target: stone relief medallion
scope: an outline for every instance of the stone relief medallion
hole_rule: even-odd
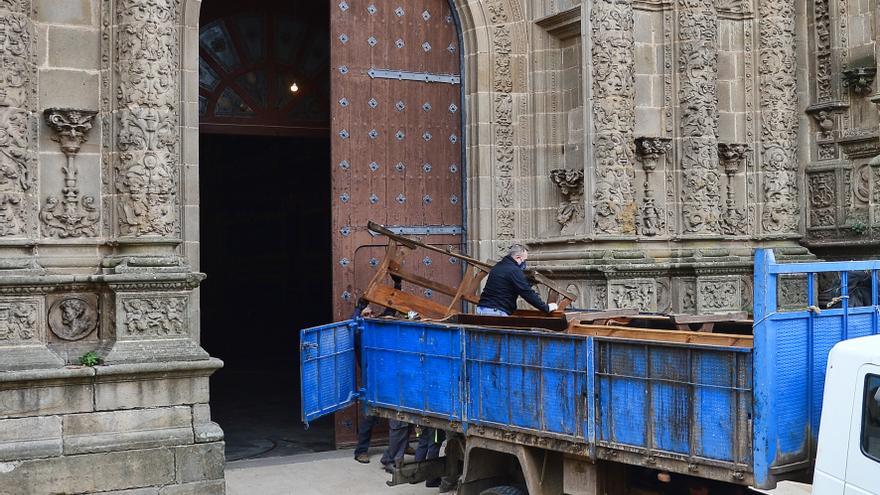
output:
[[[81,340],[93,332],[97,326],[98,316],[97,311],[91,303],[82,298],[76,297],[67,297],[57,301],[51,306],[48,316],[49,326],[54,335],[61,339],[69,341]]]

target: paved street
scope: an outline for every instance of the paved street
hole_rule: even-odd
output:
[[[254,460],[239,461],[227,463],[227,495],[340,495],[354,493],[361,495],[434,495],[438,493],[437,488],[427,488],[422,485],[411,485],[388,487],[385,483],[391,476],[382,470],[379,461],[382,448],[371,450],[372,463],[362,464],[353,461],[353,450],[342,450],[283,457],[273,457]]]

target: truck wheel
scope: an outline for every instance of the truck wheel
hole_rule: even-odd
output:
[[[498,486],[487,489],[481,492],[480,495],[526,495],[524,491],[519,488],[512,486]]]

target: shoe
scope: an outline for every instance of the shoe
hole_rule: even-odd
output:
[[[448,483],[441,480],[441,482],[439,488],[439,493],[448,493],[453,491],[457,486],[457,482]]]
[[[383,464],[383,470],[388,473],[391,474],[393,474],[393,470],[394,468],[393,464]]]
[[[431,479],[433,480],[428,480],[425,482],[425,486],[429,488],[437,488],[441,486],[441,480],[439,479]]]
[[[357,462],[361,463],[366,464],[370,463],[370,459],[369,455],[365,453],[360,453],[362,454],[356,454],[354,458]]]
[[[414,456],[416,452],[415,451],[410,445],[407,445],[404,452],[406,454],[404,455],[409,455]]]

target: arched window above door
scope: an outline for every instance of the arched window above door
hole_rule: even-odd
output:
[[[263,134],[325,134],[329,126],[329,40],[326,26],[317,25],[307,17],[302,18],[265,11],[247,11],[218,18],[203,24],[200,29],[199,87],[199,112],[202,131]]]

